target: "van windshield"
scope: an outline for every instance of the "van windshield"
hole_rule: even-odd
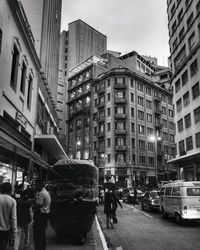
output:
[[[200,196],[200,188],[187,188],[187,195],[190,196]]]

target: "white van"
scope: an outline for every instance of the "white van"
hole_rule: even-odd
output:
[[[179,223],[185,219],[200,219],[200,181],[174,181],[163,185],[160,190],[160,209],[162,213],[164,218],[168,218],[168,215],[172,215],[175,216],[176,222]]]

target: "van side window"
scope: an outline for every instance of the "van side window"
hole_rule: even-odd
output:
[[[171,196],[172,187],[167,187],[165,191],[165,195]]]
[[[180,187],[174,187],[172,192],[172,196],[180,196]]]
[[[160,195],[164,195],[164,192],[165,188],[161,188],[160,193]]]

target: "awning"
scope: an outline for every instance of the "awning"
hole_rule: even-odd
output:
[[[55,135],[39,134],[37,135],[35,135],[34,138],[37,143],[43,147],[58,160],[61,159],[68,158],[67,154],[65,152],[62,146]]]
[[[200,150],[199,152],[195,152],[181,156],[179,156],[168,161],[166,162],[169,163],[173,163],[180,162],[188,160],[192,160],[196,159],[200,157]]]

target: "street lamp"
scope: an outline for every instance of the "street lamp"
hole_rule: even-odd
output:
[[[158,184],[158,166],[157,157],[158,155],[157,142],[161,140],[161,138],[158,134],[157,132],[154,136],[154,134],[150,136],[150,140],[154,142],[155,144],[155,171],[156,183],[156,187]]]

